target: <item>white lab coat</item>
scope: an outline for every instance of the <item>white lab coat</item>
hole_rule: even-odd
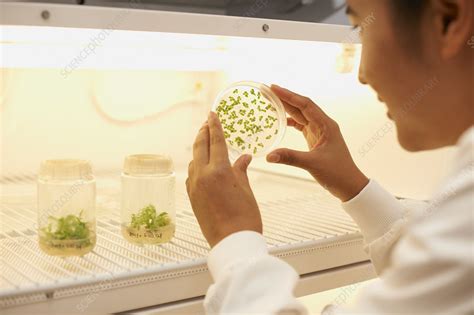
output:
[[[370,254],[371,260],[380,279],[364,289],[355,305],[345,306],[328,305],[322,314],[474,314],[474,160],[473,156],[474,136],[474,127],[470,127],[459,140],[457,153],[452,170],[431,202],[421,211],[412,211],[372,180],[355,198],[343,204],[343,207],[359,226],[364,237],[366,251]],[[230,235],[214,247],[208,258],[208,266],[215,282],[208,290],[204,304],[208,314],[307,314],[308,310],[292,295],[299,276],[292,267],[283,261],[268,254],[264,237],[256,232],[244,231]]]

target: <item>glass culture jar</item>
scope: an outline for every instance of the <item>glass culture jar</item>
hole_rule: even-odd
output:
[[[92,250],[96,243],[96,219],[95,215],[96,187],[91,165],[88,161],[68,159],[62,160],[49,160],[42,162],[37,182],[38,214],[38,224],[39,246],[46,254],[57,256],[83,256]]]
[[[132,155],[125,158],[122,176],[122,201],[121,205],[122,229],[123,236],[130,242],[138,245],[151,244],[158,244],[170,241],[174,237],[176,216],[175,209],[175,176],[173,163],[170,157],[162,155],[158,155],[142,154],[143,155]]]

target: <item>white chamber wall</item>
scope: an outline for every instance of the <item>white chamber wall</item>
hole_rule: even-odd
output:
[[[8,100],[1,107],[2,120],[1,124],[2,138],[1,156],[4,175],[25,174],[36,173],[42,160],[61,158],[75,158],[91,160],[96,171],[120,170],[125,156],[140,153],[159,153],[172,155],[177,167],[182,167],[190,157],[190,146],[198,125],[206,118],[207,108],[202,104],[208,104],[215,93],[214,90],[220,88],[221,75],[216,72],[129,71],[107,71],[79,70],[65,80],[58,76],[58,69],[2,69],[9,72]],[[96,84],[97,89],[92,89],[92,84]],[[107,84],[99,83],[106,80]]]
[[[371,89],[358,83],[357,79],[359,46],[353,62],[353,72],[343,74],[336,71],[336,61],[342,50],[341,44],[332,43],[203,36],[199,35],[157,35],[121,36],[117,31],[110,39],[110,43],[99,49],[70,74],[65,77],[61,71],[77,50],[67,45],[34,44],[25,51],[19,45],[1,46],[4,53],[0,70],[2,77],[0,96],[1,133],[0,152],[4,175],[23,173],[36,173],[41,160],[55,158],[79,158],[91,160],[96,170],[120,170],[125,155],[140,153],[166,153],[172,156],[178,168],[185,170],[192,155],[191,148],[196,133],[220,90],[235,81],[247,80],[280,85],[312,98],[317,104],[339,123],[356,162],[368,176],[377,180],[396,195],[419,198],[428,198],[448,168],[452,154],[451,149],[416,154],[405,152],[397,143],[395,127],[388,131],[379,131],[388,124],[385,105],[380,103]],[[281,146],[305,150],[307,145],[299,132],[289,129]],[[284,166],[269,165],[262,158],[253,162],[252,166],[299,176],[308,176],[305,172]],[[82,34],[83,41],[89,38]]]

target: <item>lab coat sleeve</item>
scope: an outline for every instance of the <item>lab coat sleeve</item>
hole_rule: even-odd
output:
[[[267,246],[264,238],[261,234],[250,231],[242,231],[228,236],[213,248],[208,259],[208,266],[215,283],[208,290],[204,303],[206,314],[290,314],[294,315],[307,314],[307,310],[294,296],[293,291],[299,276],[293,268],[283,261],[268,254]]]
[[[345,211],[349,214],[359,227],[364,238],[365,250],[369,253],[376,272],[379,275],[388,267],[392,250],[402,234],[403,229],[411,218],[416,217],[415,210],[410,212],[406,208],[403,203],[385,190],[375,181],[371,180],[367,186],[355,197],[351,200],[342,204]]]
[[[307,314],[307,310],[303,306],[292,294],[299,277],[295,270],[285,262],[269,254],[264,237],[259,233],[247,231],[242,231],[228,236],[213,248],[208,258],[208,264],[214,283],[208,290],[204,304],[207,314]],[[394,197],[383,189],[374,181],[370,181],[360,194],[342,206],[349,213],[359,226],[365,239],[366,249],[369,253],[377,271],[381,272],[387,265],[387,257],[400,236],[400,232],[405,222],[403,205]]]
[[[469,167],[438,195],[431,203],[415,216],[409,216],[410,224],[403,230],[403,235],[392,250],[389,267],[385,268],[381,278],[369,284],[359,294],[354,305],[344,306],[344,309],[336,305],[326,307],[323,315],[363,314],[474,314],[474,255],[473,208],[474,202],[474,185],[473,166]],[[398,232],[398,219],[390,228],[390,241]],[[375,245],[371,245],[372,252],[383,247],[382,242],[375,240]]]

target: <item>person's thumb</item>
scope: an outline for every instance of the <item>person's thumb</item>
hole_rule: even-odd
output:
[[[278,149],[268,154],[266,158],[268,162],[280,164],[284,164],[305,169],[308,168],[308,157],[307,159],[308,152],[299,151],[288,149]]]
[[[250,155],[243,155],[239,157],[239,158],[234,164],[234,169],[239,172],[244,173],[246,174],[248,167],[250,164],[252,160],[252,156]]]

